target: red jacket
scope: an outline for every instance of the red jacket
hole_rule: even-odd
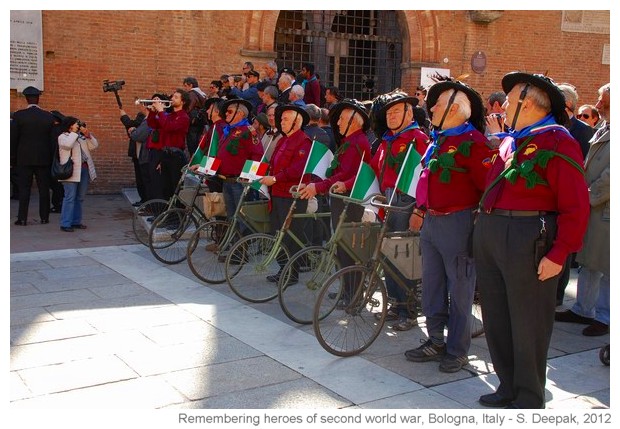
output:
[[[554,156],[548,162],[545,169],[536,164],[533,169],[548,185],[538,184],[531,188],[526,187],[526,178],[519,175],[513,185],[504,178],[497,184],[500,188],[495,200],[488,209],[523,210],[532,210],[557,212],[557,233],[552,247],[546,257],[557,264],[563,264],[569,254],[580,250],[587,226],[590,207],[588,189],[584,176],[577,168],[558,156]],[[517,154],[518,163],[534,158],[540,149],[555,151],[569,157],[582,166],[583,158],[579,144],[569,134],[559,130],[552,130],[535,136],[524,149]],[[503,170],[506,163],[514,155],[511,146],[512,138],[506,138],[500,146],[499,153],[495,159],[492,170],[486,179],[489,185]],[[525,139],[520,139],[516,142],[518,147]]]
[[[414,128],[403,133],[390,144],[384,140],[380,143],[380,145],[371,161],[371,166],[375,172],[379,181],[381,191],[384,192],[386,188],[395,188],[396,180],[398,176],[398,172],[408,149],[408,145],[414,143],[416,151],[422,156],[426,150],[429,140],[428,136],[418,128]],[[392,159],[396,158],[401,160],[392,166],[388,160],[388,145],[391,149]],[[389,135],[394,135],[391,131]]]
[[[220,140],[218,146],[217,158],[221,160],[221,164],[217,173],[230,177],[239,176],[242,170],[246,160],[260,161],[263,154],[263,147],[259,140],[255,138],[249,126],[244,125],[231,129],[227,137],[220,136]]]
[[[370,160],[370,145],[365,133],[361,130],[359,130],[344,138],[337,150],[334,158],[338,165],[334,169],[331,175],[324,180],[314,183],[318,194],[323,194],[327,193],[332,185],[340,180],[345,183],[347,190],[352,188],[361,160],[368,163]],[[331,165],[336,165],[333,161]]]
[[[174,147],[182,150],[185,149],[185,139],[189,128],[190,122],[189,116],[185,110],[180,110],[169,113],[163,112],[159,113],[150,111],[147,117],[147,125],[158,132],[158,141],[154,142],[151,138],[148,148],[153,149],[160,150],[166,147]]]
[[[271,169],[270,174],[276,178],[276,183],[270,187],[270,191],[271,195],[277,197],[291,198],[290,187],[299,184],[302,177],[303,172],[311,147],[312,143],[310,139],[301,129],[289,136],[286,136],[278,141],[271,158]]]
[[[446,174],[442,167],[428,176],[428,202],[426,208],[444,212],[449,212],[477,206],[486,186],[486,179],[491,162],[492,152],[487,145],[487,138],[476,129],[456,136],[449,136],[441,143],[437,152],[432,158],[437,158],[443,154],[454,153],[454,167],[465,171],[450,170],[450,178],[448,182],[441,181],[442,174]],[[469,156],[463,155],[459,150],[461,144],[467,142],[473,142],[470,147]],[[418,186],[424,186],[421,182]]]

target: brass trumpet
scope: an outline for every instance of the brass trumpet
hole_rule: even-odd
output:
[[[141,104],[145,106],[149,106],[156,102],[161,102],[164,107],[164,108],[168,108],[172,105],[170,100],[166,100],[146,99],[137,99],[135,102],[136,106]]]

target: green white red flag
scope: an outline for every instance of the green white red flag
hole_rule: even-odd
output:
[[[416,190],[419,178],[422,171],[421,156],[415,149],[413,144],[410,143],[406,156],[400,169],[396,183],[396,188],[402,192],[414,198],[416,197]]]
[[[327,177],[326,172],[330,165],[334,157],[334,155],[326,145],[314,140],[312,145],[303,174],[312,174],[324,179]]]
[[[362,201],[375,194],[380,194],[380,190],[379,183],[374,171],[370,165],[362,161],[360,164],[353,187],[351,191],[350,198]]]
[[[259,183],[258,179],[259,180],[266,175],[269,167],[269,163],[265,162],[246,160],[241,173],[240,177],[248,180],[253,182],[251,188],[255,189],[268,198],[270,198],[268,187]]]

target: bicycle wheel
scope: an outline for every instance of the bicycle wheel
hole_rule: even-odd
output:
[[[147,201],[141,205],[134,212],[132,223],[133,231],[137,240],[143,245],[148,246],[149,242],[149,235],[153,219],[167,209],[168,201],[161,199],[153,199]]]
[[[289,258],[289,252],[284,246],[280,246],[274,258],[270,257],[276,240],[272,235],[259,233],[249,235],[237,242],[231,249],[226,259],[225,273],[227,281],[234,293],[245,300],[257,303],[266,302],[276,297],[278,293],[277,280],[280,270]]]
[[[218,220],[207,222],[198,228],[191,237],[187,247],[187,259],[190,269],[195,276],[201,280],[208,283],[215,284],[223,283],[226,281],[225,270],[225,264],[219,260],[220,256],[224,254],[222,248],[222,243],[230,226],[229,221]],[[239,232],[235,231],[228,242],[233,243],[237,242],[241,237]]]
[[[483,321],[481,308],[480,293],[476,289],[474,296],[474,300],[472,305],[471,335],[472,338],[478,337],[484,333]]]
[[[169,264],[175,264],[185,260],[187,253],[187,246],[192,235],[196,230],[198,226],[197,222],[193,215],[182,209],[176,208],[165,211],[154,220],[149,236],[149,247],[155,258],[164,263]]]
[[[280,306],[287,317],[296,323],[305,324],[312,323],[315,302],[322,286],[328,278],[340,268],[337,259],[324,247],[312,246],[301,250],[291,257],[283,269],[278,284],[278,295]]]
[[[367,267],[356,265],[343,268],[331,276],[325,283],[318,296],[313,315],[313,326],[316,337],[323,348],[334,355],[346,357],[358,354],[370,346],[380,333],[384,323],[387,310],[387,291],[383,280],[371,272]],[[380,316],[376,317],[377,312]]]

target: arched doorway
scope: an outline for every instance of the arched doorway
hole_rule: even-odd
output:
[[[323,84],[337,86],[345,97],[367,100],[400,86],[401,78],[400,67],[402,60],[402,41],[396,11],[378,11],[355,10],[351,11],[281,11],[276,24],[274,42],[278,64],[300,71],[302,63],[309,62],[314,64]]]

